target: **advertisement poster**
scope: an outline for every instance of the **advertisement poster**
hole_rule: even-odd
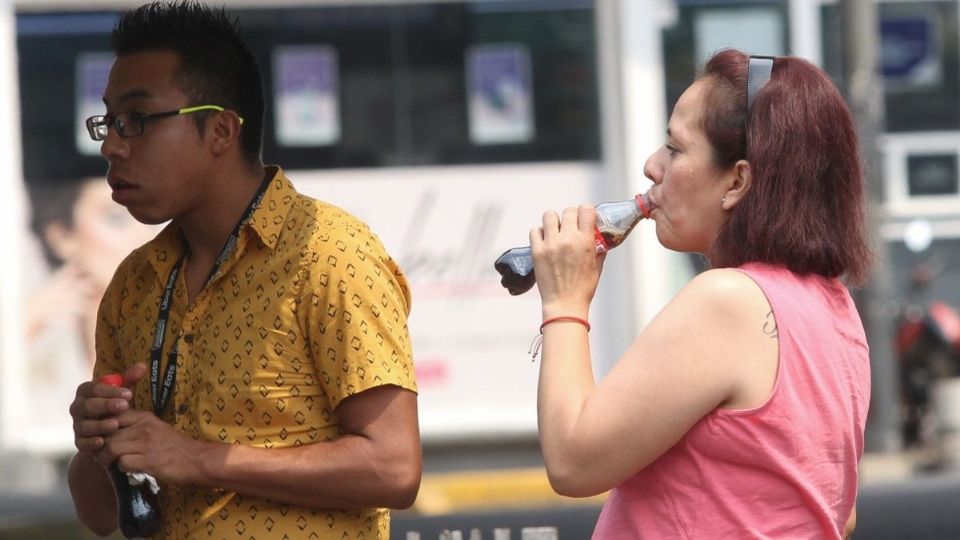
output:
[[[161,226],[150,226],[137,222],[126,209],[112,201],[110,187],[102,176],[60,180],[26,179],[30,232],[27,236],[25,256],[19,259],[23,266],[22,306],[20,310],[23,335],[22,388],[30,389],[21,397],[30,413],[16,429],[17,437],[30,449],[53,452],[69,450],[73,444],[72,423],[68,410],[79,384],[91,378],[94,359],[94,332],[97,308],[111,277],[124,257],[158,233]]]
[[[475,144],[512,144],[528,142],[534,138],[535,130],[529,52],[524,44],[497,44],[472,46],[465,53],[469,127],[470,139]]]
[[[340,139],[341,129],[340,123],[338,63],[335,50],[328,46],[286,46],[275,49],[273,55],[274,100],[277,142],[283,146],[321,146],[334,144]]]
[[[299,191],[345,209],[369,224],[408,277],[413,298],[409,320],[419,392],[420,425],[424,440],[436,442],[476,439],[495,440],[536,437],[536,390],[540,365],[532,360],[529,350],[542,318],[537,288],[515,297],[502,288],[492,262],[507,249],[528,244],[529,230],[538,225],[545,209],[561,209],[597,199],[591,188],[602,184],[599,166],[585,163],[530,164],[315,171],[292,170],[287,173]],[[9,426],[17,444],[36,451],[65,452],[73,448],[68,407],[78,384],[90,376],[93,360],[92,341],[96,307],[110,276],[124,255],[159,232],[157,228],[139,224],[110,199],[110,189],[100,177],[53,184],[27,181],[32,227],[30,258],[25,258],[23,298],[24,355],[18,377],[26,389],[18,406],[32,412]],[[608,305],[597,301],[590,345],[599,360],[605,356],[610,337],[603,322]],[[619,264],[621,253],[613,253],[607,265]]]
[[[105,106],[103,102],[103,94],[114,58],[112,53],[98,53],[84,53],[77,56],[75,67],[76,71],[76,81],[75,98],[76,104],[75,139],[77,151],[82,154],[94,156],[99,155],[101,143],[91,139],[86,130],[85,121],[89,116],[105,114]]]
[[[601,184],[599,168],[584,163],[441,167],[380,170],[290,171],[290,178],[301,192],[341,207],[368,223],[408,278],[413,298],[409,323],[419,390],[420,428],[425,441],[536,436],[536,390],[540,367],[528,353],[542,318],[538,289],[513,297],[499,284],[500,276],[493,268],[494,260],[509,248],[528,245],[529,230],[539,224],[544,210],[564,208],[595,199],[589,188]],[[604,326],[600,323],[591,335],[591,346],[600,358],[604,353]],[[594,311],[600,316],[606,311],[601,304]]]
[[[941,32],[936,18],[932,15],[919,13],[910,15],[886,15],[881,17],[880,26],[880,39],[881,43],[880,60],[884,82],[884,90],[890,92],[927,90],[939,88],[943,80],[941,41]]]

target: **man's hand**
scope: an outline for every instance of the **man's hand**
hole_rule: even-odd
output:
[[[133,394],[130,388],[142,379],[147,374],[147,367],[143,362],[130,367],[122,376],[124,386],[113,386],[96,382],[85,382],[78,387],[74,401],[70,406],[76,445],[79,452],[71,461],[68,471],[68,482],[79,521],[100,536],[107,536],[117,529],[117,505],[112,485],[105,470],[101,465],[109,465],[95,460],[106,444],[108,439],[120,429],[119,415],[130,411]]]
[[[196,484],[200,482],[202,471],[200,466],[204,449],[208,443],[197,441],[183,434],[156,416],[152,412],[129,410],[120,414],[113,419],[120,427],[106,437],[106,443],[96,456],[98,461],[105,466],[117,460],[120,469],[126,472],[143,472],[149,474],[162,482],[177,485]]]
[[[130,388],[147,374],[147,366],[143,363],[139,363],[127,369],[123,375],[124,387],[118,387],[96,382],[84,382],[77,388],[76,397],[69,410],[72,417],[76,448],[82,453],[94,454],[103,448],[107,438],[118,430],[120,426],[117,415],[131,409],[130,402],[133,395]]]

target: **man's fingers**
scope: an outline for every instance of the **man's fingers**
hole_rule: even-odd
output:
[[[75,437],[75,445],[79,452],[94,454],[100,450],[104,446],[105,442],[104,437]]]
[[[80,421],[75,424],[75,435],[80,438],[91,438],[111,434],[121,427],[119,421],[113,417],[99,420],[84,420]]]
[[[148,368],[146,362],[138,362],[126,370],[123,375],[124,382],[124,386],[131,387],[144,378],[148,372]]]
[[[151,421],[156,416],[151,412],[132,409],[131,410],[125,411],[116,416],[116,420],[120,428],[125,428],[139,422]]]
[[[116,398],[126,400],[132,399],[132,391],[128,388],[121,386],[113,386],[108,384],[97,382],[85,383],[78,389],[78,397],[95,398]]]
[[[101,417],[114,415],[126,411],[130,408],[130,403],[126,399],[118,398],[91,398],[76,402],[71,406],[70,413],[76,420],[97,419]]]

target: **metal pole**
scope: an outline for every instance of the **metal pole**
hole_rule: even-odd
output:
[[[879,25],[876,4],[873,0],[840,0],[843,43],[843,63],[846,97],[856,122],[864,159],[868,194],[868,229],[875,255],[875,266],[870,280],[858,296],[870,349],[872,378],[872,396],[865,439],[866,450],[873,452],[897,452],[903,447],[898,410],[898,381],[896,360],[892,350],[895,306],[887,245],[879,233],[884,217],[881,161],[877,145],[878,138],[884,127],[884,99],[882,81],[878,74],[877,59],[879,49],[877,36]]]
[[[0,227],[7,232],[4,245],[6,252],[14,254],[0,269],[0,454],[13,447],[22,447],[36,441],[29,440],[29,425],[23,413],[25,403],[29,402],[26,381],[26,360],[24,344],[23,310],[25,297],[22,293],[26,277],[24,260],[29,247],[27,240],[28,222],[26,209],[30,207],[22,179],[22,153],[20,141],[20,121],[15,20],[14,6],[10,0],[0,0],[0,116],[8,120],[0,129],[0,138],[4,143],[0,148],[3,181],[0,185]]]

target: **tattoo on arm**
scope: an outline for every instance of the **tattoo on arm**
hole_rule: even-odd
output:
[[[775,318],[772,310],[766,315],[766,320],[763,326],[763,331],[766,335],[772,339],[778,339],[778,331]]]

